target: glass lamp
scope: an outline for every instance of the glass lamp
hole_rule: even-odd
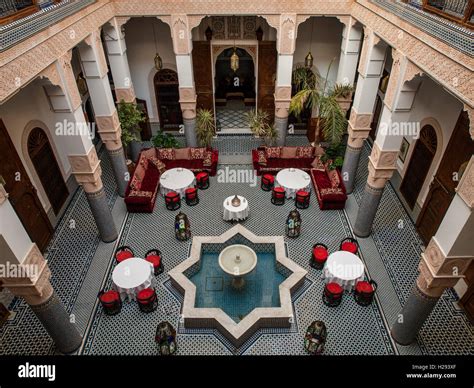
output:
[[[230,58],[230,62],[231,68],[235,73],[239,68],[239,57],[237,54],[235,47],[234,48],[233,53],[231,57]]]
[[[176,331],[170,323],[166,321],[163,321],[158,324],[156,331],[155,338],[155,342],[157,343],[158,349],[161,355],[171,355],[175,352],[177,347],[176,344]]]
[[[156,70],[158,71],[162,70],[163,66],[163,64],[162,59],[158,53],[157,52],[154,58],[154,62]]]
[[[291,238],[295,238],[299,236],[300,235],[301,223],[301,218],[300,214],[296,208],[289,213],[286,223],[286,235]]]
[[[311,51],[309,51],[305,58],[305,67],[308,68],[312,68],[313,66],[314,59],[311,53]]]
[[[178,240],[183,241],[187,240],[191,237],[191,233],[189,220],[185,213],[180,212],[176,215],[175,220],[175,235]]]

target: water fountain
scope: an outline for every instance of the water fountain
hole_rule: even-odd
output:
[[[232,276],[232,286],[237,289],[241,289],[245,283],[244,275],[248,274],[254,270],[257,264],[257,255],[253,249],[245,245],[239,244],[235,244],[229,246],[222,250],[219,256],[219,265],[223,271]]]

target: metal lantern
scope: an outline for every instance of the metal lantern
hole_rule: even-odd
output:
[[[205,33],[207,41],[211,41],[212,39],[213,32],[211,28],[210,29],[209,25],[205,31]]]
[[[311,53],[311,51],[310,50],[305,58],[305,67],[308,68],[312,68],[313,66],[313,61],[314,59]]]
[[[235,46],[233,52],[233,53],[231,57],[230,58],[231,69],[235,72],[239,69],[239,57],[237,54]]]
[[[300,214],[296,208],[289,213],[286,223],[286,233],[288,237],[293,238],[297,237],[300,235],[301,223],[301,218]]]
[[[158,71],[162,70],[163,66],[163,64],[162,59],[158,53],[156,53],[154,60],[155,67],[157,71]]]
[[[176,331],[170,323],[166,321],[163,321],[158,324],[156,331],[155,338],[155,342],[157,343],[158,349],[161,355],[171,355],[175,352],[177,347],[176,342]]]
[[[321,321],[313,321],[307,329],[306,334],[304,340],[304,346],[306,350],[310,353],[315,355],[320,354],[324,351],[324,348],[327,336],[327,332],[326,325]]]
[[[189,219],[184,213],[180,212],[176,215],[175,220],[175,235],[178,240],[183,241],[187,240],[191,237],[191,233]]]

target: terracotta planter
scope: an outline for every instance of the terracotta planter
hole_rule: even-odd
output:
[[[342,97],[336,98],[336,100],[343,111],[345,115],[346,114],[350,107],[352,100],[352,92],[350,95],[346,97]]]

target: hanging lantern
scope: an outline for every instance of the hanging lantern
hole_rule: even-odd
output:
[[[176,350],[176,331],[170,323],[166,321],[163,321],[158,324],[156,331],[155,338],[155,342],[157,343],[158,349],[161,355],[172,355]]]
[[[311,53],[311,51],[310,50],[305,58],[305,67],[308,68],[312,68],[313,66],[313,61],[314,59]]]
[[[156,53],[154,60],[155,67],[157,71],[158,71],[162,70],[163,66],[163,64],[162,59],[158,53]]]
[[[286,223],[286,232],[287,236],[291,238],[295,238],[299,236],[300,235],[301,223],[301,218],[300,214],[296,208],[289,213]]]
[[[187,240],[191,237],[191,233],[189,219],[184,213],[180,212],[176,215],[175,220],[175,235],[178,240],[183,241]]]
[[[239,69],[239,56],[237,55],[235,47],[234,48],[233,53],[231,57],[230,58],[231,69],[235,72]]]
[[[212,39],[213,32],[211,28],[210,29],[209,25],[205,31],[206,40],[209,41],[213,40]]]

